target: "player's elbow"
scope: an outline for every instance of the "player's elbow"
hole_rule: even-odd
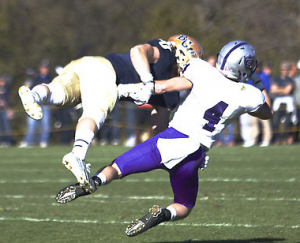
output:
[[[271,107],[266,103],[264,103],[263,106],[262,106],[256,111],[252,113],[248,113],[251,115],[259,118],[263,120],[267,120],[271,118],[272,118],[273,114],[273,111]]]
[[[267,120],[272,118],[273,116],[273,110],[271,109],[262,109],[264,110],[260,110],[251,114],[252,115],[259,118],[263,120]]]
[[[264,117],[260,119],[267,120],[272,118],[274,113],[272,108],[269,106],[266,108],[268,109],[264,109],[263,115]]]
[[[130,51],[131,56],[133,55],[137,55],[142,53],[147,54],[148,50],[152,47],[148,44],[141,44],[137,45],[131,48]]]
[[[131,58],[133,58],[140,53],[142,49],[141,45],[139,45],[132,47],[130,50],[130,54]]]
[[[260,119],[265,120],[271,119],[273,116],[273,112],[271,109],[270,112],[265,112],[264,115],[263,113],[261,117],[259,117]]]
[[[143,45],[137,45],[135,46],[130,49],[130,53],[133,53],[138,52],[142,50],[143,50]]]

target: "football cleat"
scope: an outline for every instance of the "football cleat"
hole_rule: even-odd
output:
[[[27,115],[32,118],[36,120],[40,120],[42,118],[43,114],[42,115],[42,110],[39,104],[36,103],[31,93],[30,89],[26,86],[21,86],[19,89],[18,94],[19,92],[19,96],[23,105],[23,107]]]
[[[84,161],[77,157],[75,155],[72,151],[63,157],[63,159],[62,164],[69,170],[73,173],[77,180],[77,181],[82,188],[87,192],[92,192],[93,190],[91,179],[89,175],[90,171],[90,164],[86,165]]]
[[[92,190],[87,192],[86,191],[85,189],[81,187],[79,183],[69,185],[60,190],[57,194],[55,199],[56,199],[57,202],[63,204],[73,201],[79,197],[89,195],[95,192],[98,188],[100,184],[101,183],[97,181],[97,177],[93,177],[90,181],[90,183],[92,186]]]
[[[162,208],[157,205],[155,205],[151,208],[150,208],[148,213],[140,219],[137,219],[131,222],[126,228],[125,232],[127,236],[131,237],[136,236],[159,224],[161,222],[162,222],[161,218],[163,217],[162,210]]]

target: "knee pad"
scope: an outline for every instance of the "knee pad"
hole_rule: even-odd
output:
[[[70,70],[64,69],[64,71],[52,81],[51,85],[55,87],[56,87],[56,89],[60,88],[64,94],[64,100],[63,105],[75,106],[79,104],[81,101],[81,99],[80,84],[78,75],[74,72]]]

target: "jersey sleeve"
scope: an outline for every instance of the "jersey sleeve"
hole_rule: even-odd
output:
[[[151,40],[147,43],[150,44],[152,46],[154,46],[158,48],[160,52],[163,50],[167,50],[171,52],[172,52],[172,47],[170,43],[164,40],[160,39],[155,39]]]
[[[247,99],[248,103],[246,107],[248,113],[249,112],[254,112],[256,111],[265,103],[266,99],[263,93],[258,89],[253,86],[250,86],[249,84],[249,92],[247,92],[247,96],[245,96],[245,99]]]

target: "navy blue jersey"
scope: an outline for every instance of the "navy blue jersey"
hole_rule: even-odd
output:
[[[176,64],[176,59],[174,54],[169,48],[163,47],[166,42],[162,40],[157,39],[147,42],[152,46],[154,46],[158,48],[160,52],[160,57],[157,63],[150,64],[150,69],[153,76],[155,80],[161,80],[168,79],[174,76],[174,67]],[[133,65],[130,56],[130,52],[124,53],[126,54],[112,53],[105,57],[111,62],[115,70],[117,77],[117,85],[120,84],[137,83],[141,82],[140,78]],[[148,103],[154,105],[165,107],[171,109],[175,108],[179,101],[179,92],[170,92],[163,94],[159,95],[155,95],[151,97]]]
[[[278,77],[276,77],[271,81],[275,84],[280,88],[283,88],[291,84],[293,85],[294,88],[294,83],[293,79],[292,79],[288,77],[284,78]],[[277,93],[273,94],[274,97],[280,97],[285,96],[285,95]],[[293,93],[293,89],[292,89],[288,95],[291,95]]]

